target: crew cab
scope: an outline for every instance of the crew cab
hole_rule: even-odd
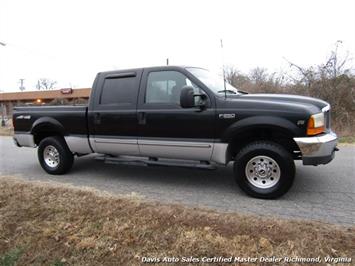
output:
[[[302,160],[304,165],[328,164],[333,159],[336,149],[337,137],[330,127],[330,105],[322,100],[303,96],[272,94],[248,94],[238,90],[218,76],[205,69],[193,67],[165,66],[103,72],[98,73],[94,82],[88,106],[61,106],[15,107],[13,118],[15,131],[14,140],[17,146],[38,147],[38,157],[40,165],[48,174],[63,174],[69,171],[73,164],[74,157],[94,153],[101,154],[103,159],[113,162],[138,161],[148,165],[161,165],[192,166],[208,169],[234,162],[234,176],[240,187],[249,195],[260,198],[276,198],[287,192],[292,185],[295,175],[295,167],[294,160]]]

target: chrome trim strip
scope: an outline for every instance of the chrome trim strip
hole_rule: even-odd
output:
[[[146,145],[157,146],[176,147],[185,147],[189,148],[193,147],[198,148],[211,148],[213,144],[208,143],[190,142],[172,141],[163,141],[147,140],[143,140],[139,139],[138,142],[139,145]]]
[[[99,138],[96,138],[94,139],[95,143],[99,143],[114,144],[130,144],[137,145],[137,139],[106,139],[108,138],[103,139]]]
[[[134,136],[114,135],[95,135],[96,140],[97,139],[116,139],[114,140],[121,139],[136,139],[150,141],[162,141],[181,142],[187,142],[206,143],[211,143],[218,142],[220,141],[212,138],[205,139],[197,138],[199,139],[193,138],[182,138],[162,137],[156,137],[148,136],[150,137]]]
[[[33,135],[29,133],[21,134],[15,133],[14,138],[19,145],[25,147],[36,147],[36,144],[35,144]]]
[[[81,137],[75,136],[64,136],[65,140],[71,152],[75,153],[84,154],[92,153],[92,151],[89,145],[88,140],[86,136]]]

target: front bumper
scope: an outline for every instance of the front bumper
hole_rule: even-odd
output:
[[[313,165],[326,164],[330,162],[334,158],[334,154],[337,149],[336,147],[337,143],[337,136],[334,132],[330,132],[319,136],[295,138],[294,139],[300,149],[302,156],[302,160],[304,165]]]

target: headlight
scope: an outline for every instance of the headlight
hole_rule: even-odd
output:
[[[325,122],[324,113],[319,113],[317,114],[311,115],[310,119],[308,120],[307,129],[307,135],[316,135],[324,132],[325,130]]]

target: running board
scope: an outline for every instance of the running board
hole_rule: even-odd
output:
[[[152,166],[171,166],[176,167],[191,168],[207,170],[215,170],[217,166],[204,161],[200,162],[192,161],[184,161],[174,160],[162,159],[158,160],[157,158],[150,158],[148,159],[144,158],[124,157],[123,156],[117,157],[113,157],[105,155],[95,157],[96,160],[99,160],[109,164],[124,164],[129,165]]]

